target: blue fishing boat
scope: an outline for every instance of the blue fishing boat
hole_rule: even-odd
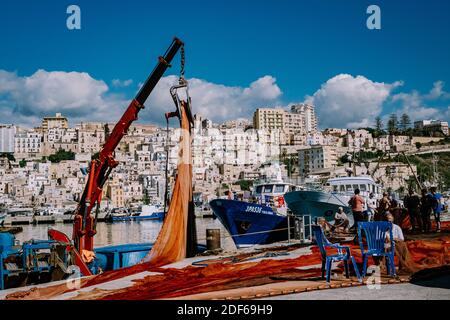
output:
[[[209,202],[214,213],[231,236],[237,248],[241,248],[258,244],[266,244],[288,239],[287,230],[287,217],[276,213],[268,206],[233,200],[220,199],[216,199]]]
[[[258,244],[267,244],[288,239],[288,232],[287,209],[283,196],[286,192],[295,190],[295,186],[279,180],[267,183],[261,183],[255,186],[254,192],[252,198],[247,201],[243,201],[227,199],[215,199],[209,203],[214,214],[221,222],[232,238],[237,248],[241,248]]]
[[[98,270],[105,271],[116,270],[122,268],[129,267],[138,264],[150,251],[155,243],[138,243],[136,244],[127,244],[107,246],[94,249],[95,255],[94,267]],[[197,248],[199,253],[206,251],[206,246],[198,243]]]

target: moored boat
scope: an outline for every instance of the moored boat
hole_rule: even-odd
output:
[[[286,193],[284,197],[288,207],[294,214],[300,216],[309,215],[313,219],[320,217],[324,217],[328,221],[333,221],[335,213],[341,206],[348,215],[351,225],[353,222],[353,218],[351,214],[351,209],[348,205],[349,200],[353,196],[356,189],[360,189],[360,195],[366,200],[372,192],[376,199],[380,198],[381,188],[370,176],[357,176],[355,177],[341,177],[329,179],[322,190],[299,190]]]
[[[251,202],[226,199],[215,199],[210,202],[211,209],[231,236],[237,248],[260,244],[267,244],[288,239],[288,231],[287,210],[283,196],[286,192],[295,190],[295,186],[291,184],[279,181],[257,184]]]

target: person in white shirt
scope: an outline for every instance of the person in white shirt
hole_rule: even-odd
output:
[[[337,213],[336,211],[334,219],[335,221],[333,228],[334,226],[334,229],[340,228],[344,229],[344,231],[348,232],[349,220],[349,219],[344,211],[342,207],[339,207]]]
[[[393,226],[392,230],[394,241],[404,241],[404,238],[403,233],[401,227],[394,223],[394,217],[391,213],[387,213],[386,216],[387,221],[391,222]]]
[[[374,216],[376,212],[377,205],[377,201],[373,193],[370,193],[369,197],[366,202],[368,218],[368,221],[372,221],[374,220]]]
[[[407,272],[413,273],[419,270],[418,266],[413,260],[409,252],[409,250],[404,240],[404,236],[401,227],[394,223],[394,216],[390,213],[386,213],[386,220],[392,223],[393,227],[392,231],[394,240],[395,255],[398,257],[399,265],[399,270],[403,270]],[[390,250],[390,241],[388,233],[386,239],[388,244],[386,247],[387,250]]]

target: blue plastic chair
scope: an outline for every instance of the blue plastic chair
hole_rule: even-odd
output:
[[[349,278],[349,268],[348,263],[351,259],[357,277],[360,282],[362,281],[356,262],[353,256],[350,255],[350,248],[347,246],[342,246],[338,244],[334,244],[329,242],[325,236],[321,227],[317,225],[311,227],[316,241],[320,251],[322,258],[322,279],[326,270],[327,275],[326,276],[326,282],[329,283],[330,281],[331,269],[331,265],[333,261],[344,261],[345,272],[346,278]],[[333,255],[327,255],[326,250],[327,247],[329,247],[337,249],[338,253]]]
[[[387,270],[390,275],[396,276],[394,260],[395,248],[395,243],[393,239],[392,223],[385,221],[379,221],[375,222],[358,222],[358,237],[363,259],[363,266],[362,275],[364,278],[367,270],[368,256],[382,257],[386,257]],[[387,250],[385,249],[386,237],[386,233],[389,233],[391,247]],[[367,251],[365,248],[362,240],[363,230],[365,235],[367,244]]]

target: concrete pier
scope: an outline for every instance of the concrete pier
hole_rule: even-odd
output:
[[[35,224],[53,224],[57,221],[56,220],[55,216],[34,216],[33,219],[32,223]]]
[[[33,221],[33,216],[17,216],[11,217],[13,216],[7,216],[5,219],[4,225],[18,225],[31,224]]]

